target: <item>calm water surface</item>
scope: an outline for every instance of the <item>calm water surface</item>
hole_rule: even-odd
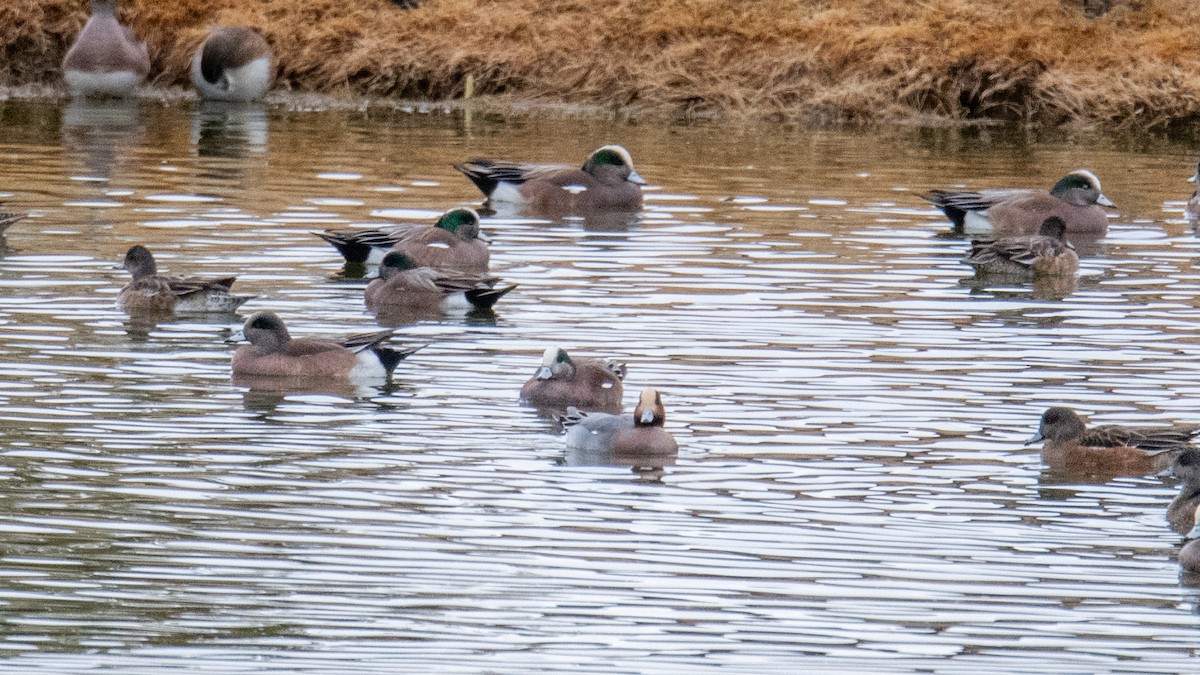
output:
[[[777,127],[665,126],[423,113],[20,103],[0,103],[0,142],[8,207],[33,213],[8,231],[0,265],[0,672],[56,671],[415,672],[779,673],[806,670],[857,672],[1184,672],[1198,669],[1198,596],[1173,562],[1180,541],[1162,520],[1173,486],[1156,477],[1090,482],[1045,473],[1036,448],[1022,447],[1047,405],[1067,403],[1108,422],[1200,422],[1200,239],[1180,217],[1196,146],[1180,142],[905,129],[823,133]],[[173,274],[239,275],[238,290],[258,296],[242,311],[277,310],[296,335],[335,336],[376,327],[362,305],[362,281],[341,276],[340,258],[310,231],[427,218],[479,196],[449,164],[475,155],[576,163],[605,142],[626,144],[649,183],[646,212],[634,223],[487,217],[496,273],[520,285],[491,316],[447,315],[402,328],[396,340],[430,345],[401,365],[391,387],[358,389],[329,383],[298,391],[250,389],[230,382],[230,320],[135,321],[114,309],[125,249],[146,243]],[[1118,209],[1107,240],[1087,244],[1078,288],[977,287],[959,260],[966,246],[914,193],[937,186],[1048,185],[1081,165],[1097,171]],[[551,422],[515,401],[547,345],[628,361],[627,410],[643,385],[661,389],[681,449],[676,464],[655,472],[595,465],[566,451]]]

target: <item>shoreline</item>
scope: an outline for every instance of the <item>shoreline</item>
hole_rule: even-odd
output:
[[[191,54],[212,25],[243,25],[258,28],[276,50],[276,88],[293,96],[317,95],[333,105],[344,98],[362,97],[370,108],[385,102],[455,107],[473,90],[472,104],[514,111],[560,107],[593,117],[675,120],[777,121],[821,126],[891,124],[934,126],[1017,124],[1035,127],[1084,126],[1161,130],[1200,122],[1200,46],[1189,26],[1200,25],[1200,7],[1180,0],[1013,0],[998,7],[987,0],[905,1],[735,0],[615,0],[602,6],[573,0],[424,0],[418,9],[400,9],[390,0],[257,0],[253,4],[235,0],[122,0],[118,15],[148,45],[153,66],[147,99],[186,85]],[[0,71],[0,88],[15,98],[54,98],[61,87],[60,60],[87,17],[86,0],[22,0],[0,7],[0,45],[9,58]]]

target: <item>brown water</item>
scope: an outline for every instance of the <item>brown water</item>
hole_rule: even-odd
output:
[[[147,105],[93,107],[0,103],[5,195],[32,217],[10,228],[0,268],[0,532],[0,672],[56,671],[411,672],[998,672],[1195,671],[1198,599],[1172,560],[1180,542],[1162,520],[1174,489],[1160,478],[1123,478],[1096,485],[1047,475],[1026,441],[1047,405],[1069,403],[1105,421],[1200,421],[1200,275],[1195,266],[1200,241],[1180,216],[1195,158],[1192,144],[911,129],[843,133],[729,125],[657,127],[567,119],[505,119],[438,112],[231,110]],[[607,223],[488,217],[495,271],[520,285],[490,317],[447,315],[404,328],[396,341],[431,343],[400,366],[391,388],[254,392],[229,381],[230,323],[183,320],[144,324],[113,309],[126,248],[145,243],[174,274],[240,274],[239,291],[259,296],[242,311],[277,310],[297,335],[336,335],[373,328],[358,280],[341,278],[339,257],[309,231],[422,217],[479,197],[449,163],[476,155],[577,162],[606,141],[626,144],[650,184],[645,214],[627,231]],[[913,191],[956,184],[1045,186],[1080,165],[1096,170],[1119,210],[1107,239],[1087,249],[1077,289],[1060,301],[1019,286],[976,288],[959,261],[965,246]],[[676,464],[655,472],[576,464],[549,421],[516,403],[516,393],[550,344],[629,362],[627,404],[644,385],[661,388],[681,451]]]

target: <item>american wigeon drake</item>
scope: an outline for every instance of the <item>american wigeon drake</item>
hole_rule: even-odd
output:
[[[567,414],[558,418],[566,432],[566,442],[568,446],[591,452],[611,452],[626,455],[668,455],[677,452],[679,446],[672,435],[664,429],[665,413],[660,394],[654,388],[646,388],[641,393],[633,415],[617,415],[600,412],[583,412],[573,407],[567,408]]]
[[[373,311],[398,307],[439,307],[448,309],[492,308],[501,297],[516,288],[515,284],[501,286],[499,278],[419,266],[404,253],[394,251],[387,254],[381,262],[378,276],[369,283],[364,292],[366,307]]]
[[[1182,569],[1187,572],[1200,573],[1200,505],[1193,513],[1193,526],[1184,536],[1188,540],[1181,549],[1178,555],[1178,561]]]
[[[1068,407],[1051,407],[1043,413],[1037,433],[1026,444],[1043,442],[1042,457],[1045,463],[1051,466],[1098,474],[1121,475],[1144,475],[1163,470],[1170,465],[1172,458],[1190,447],[1189,443],[1200,433],[1200,425],[1178,425],[1170,427],[1130,427],[1115,425],[1105,425],[1089,428],[1083,418]]]
[[[213,29],[197,50],[193,58],[190,71],[191,80],[202,98],[226,101],[248,101],[260,98],[270,89],[274,73],[273,50],[262,35],[256,29],[245,27],[219,27]]]
[[[420,267],[430,267],[482,274],[489,270],[490,252],[480,230],[480,217],[473,208],[455,208],[447,211],[431,226],[404,226],[386,229],[334,230],[314,234],[335,247],[348,263],[379,263],[388,251],[393,250],[404,253]]]
[[[1072,276],[1078,271],[1079,260],[1073,246],[1065,240],[1065,223],[1058,216],[1051,216],[1043,222],[1037,234],[973,241],[971,251],[963,262],[974,267],[977,273],[1028,278],[1046,276]]]
[[[8,227],[25,218],[29,214],[14,212],[0,212],[0,234],[6,231]]]
[[[601,209],[632,211],[641,209],[643,201],[641,186],[646,182],[635,172],[629,151],[618,145],[606,145],[594,151],[581,168],[565,165],[539,165],[480,159],[473,159],[453,167],[469,178],[484,194],[489,204],[506,203],[542,211],[573,212]]]
[[[1193,528],[1193,514],[1200,505],[1200,451],[1188,449],[1176,456],[1171,465],[1171,473],[1181,481],[1179,492],[1167,508],[1167,519],[1171,529],[1181,534]]]
[[[544,351],[542,362],[536,373],[522,386],[520,397],[535,407],[564,410],[571,406],[584,410],[619,411],[623,394],[623,379],[626,373],[626,364],[590,359],[572,359],[564,349],[551,347]]]
[[[129,249],[124,259],[123,266],[133,277],[131,282],[122,289],[118,298],[118,307],[130,312],[223,313],[232,312],[254,296],[234,296],[229,292],[236,278],[232,276],[218,279],[185,278],[158,274],[155,259],[147,247],[136,245]]]
[[[1031,234],[1037,232],[1048,217],[1057,216],[1064,222],[1067,232],[1101,234],[1106,233],[1108,222],[1103,207],[1114,207],[1113,203],[1102,193],[1099,179],[1088,170],[1075,170],[1059,180],[1049,192],[1029,189],[991,189],[976,191],[957,191],[933,190],[922,196],[942,211],[952,222],[957,230],[969,232],[1000,232],[1008,234]]]
[[[390,376],[400,361],[424,346],[395,350],[381,345],[394,334],[389,330],[351,336],[340,341],[305,338],[292,339],[282,319],[272,312],[258,312],[247,319],[241,332],[231,337],[233,341],[245,340],[251,344],[238,347],[233,356],[231,365],[233,374],[238,376],[293,378],[346,378],[354,381],[384,379]]]
[[[73,94],[81,96],[129,96],[143,82],[150,70],[150,62],[146,45],[138,41],[130,28],[120,24],[116,16],[116,0],[92,0],[90,17],[65,56],[62,66],[66,83]]]
[[[1187,219],[1194,222],[1200,221],[1200,186],[1198,186],[1185,205],[1184,214]],[[1187,179],[1189,183],[1196,183],[1200,182],[1200,164],[1198,164],[1197,170],[1192,176]]]

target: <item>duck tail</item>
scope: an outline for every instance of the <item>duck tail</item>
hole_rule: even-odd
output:
[[[333,230],[325,232],[313,232],[313,234],[331,245],[345,258],[346,262],[362,264],[368,260],[371,250],[371,246],[358,241],[342,232]]]
[[[472,159],[460,164],[454,164],[453,168],[466,176],[483,193],[486,198],[490,198],[500,181],[494,176],[493,169],[495,164],[492,160],[482,159]]]
[[[379,346],[374,347],[373,350],[386,370],[389,376],[391,375],[400,362],[412,354],[427,346],[428,345],[420,345],[415,347],[395,348],[391,348]]]
[[[500,288],[486,288],[474,289],[466,291],[464,293],[469,302],[475,307],[481,309],[490,309],[505,295],[517,287],[517,283]]]

